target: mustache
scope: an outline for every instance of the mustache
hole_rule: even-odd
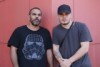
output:
[[[39,18],[34,19],[37,20],[39,21]]]

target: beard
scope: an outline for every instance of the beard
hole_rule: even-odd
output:
[[[33,26],[39,26],[39,25],[41,21],[42,20],[40,20],[37,18],[33,20],[31,18],[30,21]]]

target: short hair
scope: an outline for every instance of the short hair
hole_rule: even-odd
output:
[[[42,13],[41,9],[37,7],[34,7],[29,10],[29,15],[30,15],[32,10],[35,9],[37,9],[41,11],[41,15]]]

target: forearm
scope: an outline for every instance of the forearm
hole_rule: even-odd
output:
[[[59,51],[55,50],[54,53],[55,56],[59,63],[61,67],[70,67],[71,63],[67,60],[69,59],[66,59],[62,58],[62,57]]]
[[[53,52],[55,56],[55,57],[60,64],[63,60],[62,56],[59,50],[59,46],[57,45],[53,45]]]
[[[59,51],[54,51],[54,54],[59,63],[63,60],[63,59]]]
[[[88,48],[81,47],[73,56],[69,58],[70,62],[72,62],[72,63],[79,59],[83,56],[88,52]]]
[[[12,47],[11,52],[11,59],[13,66],[14,67],[19,67],[18,63],[17,54],[16,49],[15,51]]]
[[[49,49],[47,51],[47,59],[50,67],[53,67],[53,56],[52,51],[53,50]]]

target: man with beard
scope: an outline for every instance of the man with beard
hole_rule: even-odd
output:
[[[47,65],[47,62],[46,62],[48,59],[49,66],[52,67],[53,67],[52,52],[52,42],[50,34],[50,32],[46,29],[40,26],[39,25],[41,21],[42,16],[42,12],[41,11],[38,7],[33,7],[35,8],[32,8],[29,12],[30,23],[27,25],[22,26],[15,29],[15,30],[11,36],[8,42],[8,45],[11,49],[11,58],[13,65],[13,67],[47,67],[46,63]]]
[[[58,66],[63,67],[91,67],[91,65],[88,53],[89,45],[89,44],[92,40],[90,33],[87,27],[84,23],[76,22],[72,21],[71,18],[72,18],[71,15],[71,9],[69,5],[64,4],[58,7],[58,16],[60,23],[60,24],[55,27],[53,31],[53,49],[55,56],[58,61],[60,65]]]

